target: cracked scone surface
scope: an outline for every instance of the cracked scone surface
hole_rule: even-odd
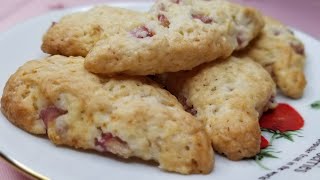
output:
[[[169,91],[176,95],[187,111],[193,114],[196,118],[204,124],[215,151],[224,155],[231,160],[239,160],[245,158],[252,157],[260,151],[260,137],[261,133],[259,125],[259,118],[263,111],[275,105],[270,100],[275,94],[275,85],[272,79],[266,70],[258,64],[247,58],[240,59],[232,57],[220,62],[214,62],[200,66],[191,71],[166,74],[163,79]]]
[[[73,55],[72,52],[77,50],[76,46],[85,46],[86,52],[90,49],[89,53],[76,53],[76,55],[86,56],[85,68],[94,73],[113,74],[146,75],[157,74],[167,72],[174,72],[182,70],[189,70],[205,62],[211,61],[221,57],[227,57],[236,49],[240,49],[246,46],[250,40],[254,38],[263,27],[263,22],[261,14],[253,9],[244,7],[224,1],[218,0],[214,1],[182,0],[178,2],[167,0],[157,1],[148,13],[138,13],[137,15],[117,14],[123,17],[123,28],[119,25],[116,33],[108,31],[108,27],[113,26],[112,22],[117,22],[117,20],[110,22],[107,8],[105,13],[99,13],[94,9],[87,12],[77,13],[64,18],[50,29],[44,37],[44,44],[49,40],[54,40],[58,44],[48,43],[49,48],[42,48],[47,52],[52,54]],[[82,35],[77,34],[79,41],[75,42],[70,42],[74,37],[73,29],[81,29],[82,24],[77,21],[85,21],[81,19],[86,19],[91,26],[83,26],[89,32],[99,29],[104,36],[96,36],[92,37],[87,34],[85,41],[95,42],[88,45],[82,41]],[[64,33],[63,37],[63,41],[58,37],[60,33]],[[57,48],[60,51],[49,51],[45,49],[53,49]],[[91,20],[90,16],[99,17]],[[106,8],[101,6],[98,10]],[[70,48],[69,44],[75,45]],[[73,30],[68,30],[71,26]],[[73,28],[72,22],[76,27]],[[95,22],[95,26],[91,21]]]
[[[247,56],[251,58],[265,67],[269,71],[282,93],[287,96],[293,98],[298,98],[302,97],[304,90],[306,86],[306,79],[304,74],[305,54],[304,50],[304,46],[301,41],[297,39],[291,30],[287,27],[279,22],[268,17],[264,17],[266,24],[264,28],[261,33],[256,40],[252,41],[248,48],[241,52],[241,56]]]
[[[137,157],[146,160],[154,160],[159,162],[159,168],[184,174],[197,173],[209,173],[213,166],[213,152],[209,141],[202,124],[194,119],[191,115],[186,112],[176,98],[148,78],[121,77],[107,78],[97,76],[86,71],[83,66],[84,59],[80,57],[65,57],[57,55],[40,60],[29,61],[21,67],[11,76],[6,85],[1,101],[2,112],[12,123],[29,132],[36,134],[47,134],[50,140],[57,145],[67,145],[75,148],[90,149],[102,152],[110,152],[124,158]]]

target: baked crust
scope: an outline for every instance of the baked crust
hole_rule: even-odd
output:
[[[149,75],[158,74],[166,72],[176,72],[182,70],[189,70],[205,62],[209,62],[221,57],[226,59],[234,50],[244,48],[259,32],[262,28],[264,24],[261,14],[255,10],[250,8],[240,6],[229,2],[220,0],[210,1],[182,0],[177,4],[170,0],[161,0],[156,2],[148,13],[135,13],[129,10],[119,9],[102,6],[88,11],[67,16],[50,28],[43,39],[42,50],[50,54],[73,55],[86,56],[85,66],[88,71],[95,73],[109,74]]]
[[[277,21],[268,17],[264,17],[266,24],[264,28],[258,37],[258,38],[253,41],[248,48],[243,51],[240,56],[246,57],[246,56],[251,58],[265,67],[269,71],[277,85],[283,94],[294,99],[302,97],[307,82],[304,74],[305,54],[304,50],[304,46],[301,41],[297,39],[294,35],[292,31],[288,29],[288,27]]]
[[[275,103],[270,101],[275,95],[275,85],[272,79],[266,70],[261,66],[250,59],[246,58],[238,59],[240,58],[231,57],[226,60],[211,63],[203,65],[191,71],[174,73],[170,73],[162,77],[162,79],[168,90],[177,96],[181,103],[183,103],[188,111],[195,115],[196,119],[204,123],[205,127],[213,146],[214,150],[232,160],[238,160],[255,156],[260,150],[260,139],[261,133],[259,123],[259,118],[262,113],[268,109],[274,107]]]
[[[209,173],[213,166],[213,152],[203,126],[184,110],[182,106],[173,95],[159,87],[156,83],[145,77],[129,77],[119,76],[111,78],[103,77],[92,74],[85,70],[83,66],[84,58],[80,57],[65,57],[56,55],[48,58],[28,62],[18,69],[16,73],[11,76],[6,85],[1,101],[2,113],[14,124],[30,133],[39,134],[47,134],[49,138],[54,144],[71,146],[75,148],[90,149],[102,152],[110,152],[124,158],[137,157],[146,160],[154,160],[160,163],[159,168],[184,174],[199,173]]]

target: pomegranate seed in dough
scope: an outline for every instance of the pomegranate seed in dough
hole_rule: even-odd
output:
[[[48,122],[54,120],[58,117],[62,115],[67,113],[67,111],[56,107],[57,106],[50,106],[40,111],[40,119],[42,119],[47,129],[48,125]]]
[[[95,138],[95,146],[99,147],[103,149],[103,151],[108,151],[108,144],[112,142],[118,142],[122,144],[126,144],[126,142],[125,142],[119,138],[118,137],[114,137],[111,133],[102,133],[100,137],[99,138]]]
[[[242,34],[243,33],[239,33],[236,38],[237,40],[238,46],[240,46],[241,47],[245,40],[245,39]]]
[[[187,98],[183,97],[180,97],[179,100],[180,102],[183,106],[185,110],[186,111],[193,115],[194,117],[197,113],[197,112],[196,108],[195,110],[192,104],[191,106],[187,104]]]
[[[302,44],[298,43],[290,43],[290,45],[297,54],[304,55],[304,48]]]
[[[181,1],[179,0],[172,0],[173,3],[179,4]]]
[[[130,32],[134,37],[139,38],[143,38],[150,37],[154,36],[154,33],[147,28],[148,27],[142,26],[140,27],[139,27],[135,29]]]
[[[98,139],[99,138],[95,138],[95,146],[99,146],[105,150],[106,150],[106,145],[105,147],[106,142],[110,140],[112,137],[113,139],[113,135],[110,133],[102,133],[100,138]]]
[[[213,19],[208,16],[206,16],[198,14],[192,14],[192,16],[194,19],[198,19],[202,21],[203,23],[208,24],[213,22]]]
[[[158,17],[159,22],[160,20],[161,25],[165,27],[169,27],[170,23],[166,16],[162,14],[159,14]]]

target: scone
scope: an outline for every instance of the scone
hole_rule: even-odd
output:
[[[159,168],[184,174],[197,173],[209,173],[213,166],[213,152],[209,141],[202,124],[194,119],[190,114],[185,111],[175,97],[152,81],[144,77],[117,77],[109,78],[97,76],[86,71],[83,66],[84,59],[80,57],[73,57],[53,56],[44,59],[31,61],[22,66],[7,82],[1,101],[2,112],[12,123],[29,132],[36,134],[47,134],[50,140],[57,145],[67,145],[75,148],[90,149],[102,152],[110,152],[124,158],[137,157],[146,160],[154,160],[160,163]]]
[[[262,66],[247,58],[240,59],[235,57],[231,57],[226,60],[214,62],[200,66],[191,71],[174,73],[170,73],[162,77],[167,88],[171,92],[176,95],[187,111],[194,115],[196,119],[204,123],[206,131],[211,139],[214,150],[232,160],[238,160],[254,156],[260,151],[260,137],[261,133],[259,125],[259,116],[266,110],[275,106],[275,104],[272,100],[275,95],[275,85],[272,79],[266,70]]]
[[[212,61],[220,57],[226,58],[236,49],[240,49],[246,46],[250,40],[254,38],[262,28],[264,23],[261,14],[255,10],[230,3],[226,1],[218,0],[212,1],[186,0],[182,0],[178,2],[167,0],[162,0],[156,2],[148,13],[131,16],[124,14],[126,20],[122,21],[124,27],[116,25],[118,32],[109,32],[108,27],[114,26],[104,19],[110,19],[107,12],[110,8],[100,7],[105,13],[99,13],[96,8],[87,12],[79,13],[66,17],[49,29],[48,33],[44,37],[43,44],[47,44],[48,48],[41,48],[46,52],[52,54],[75,55],[71,52],[76,52],[74,45],[80,47],[85,46],[90,48],[82,52],[90,50],[86,57],[85,64],[85,68],[94,73],[113,75],[115,74],[146,75],[158,74],[166,72],[176,72],[182,70],[189,70],[205,62]],[[82,33],[86,35],[86,41],[81,41],[83,35],[78,34],[74,37],[73,29],[82,29],[82,25],[79,21],[86,22],[85,29],[90,32],[96,27],[102,31],[100,38],[91,38],[89,33]],[[95,43],[88,46],[84,45],[87,41],[91,42],[90,39]],[[80,39],[77,43],[71,42],[68,39]],[[49,43],[54,38],[57,43]],[[66,34],[60,36],[64,39],[58,38],[61,33]],[[57,48],[60,51],[50,51]],[[111,21],[119,23],[116,19]],[[85,55],[81,53],[76,55]],[[71,48],[68,44],[72,44]]]
[[[266,24],[263,30],[256,40],[253,41],[248,48],[241,52],[241,56],[249,57],[261,64],[270,72],[274,79],[277,85],[283,94],[289,97],[294,98],[300,98],[303,94],[304,89],[306,85],[306,79],[304,73],[305,56],[304,49],[304,45],[294,36],[293,32],[284,25],[277,21],[267,17],[264,17]]]
[[[44,52],[55,55],[58,54],[68,56],[81,56],[85,57],[97,41],[104,38],[118,34],[122,31],[129,31],[140,25],[143,22],[148,21],[145,13],[138,12],[120,8],[104,6],[99,6],[85,12],[78,12],[65,16],[58,22],[53,22],[52,25],[43,37],[43,42],[41,48]]]

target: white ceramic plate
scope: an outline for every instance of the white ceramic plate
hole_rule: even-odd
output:
[[[284,102],[289,104],[295,108],[301,114],[305,120],[305,125],[300,133],[303,137],[294,136],[294,142],[283,139],[276,140],[273,144],[274,151],[282,151],[274,154],[279,157],[277,159],[269,158],[265,158],[259,162],[271,170],[266,170],[262,168],[253,160],[247,160],[236,162],[230,161],[223,157],[216,155],[215,169],[210,175],[190,175],[186,176],[162,171],[154,165],[147,164],[137,160],[127,161],[123,161],[108,155],[104,156],[90,152],[83,152],[63,147],[57,147],[45,138],[40,137],[29,134],[11,124],[1,113],[0,116],[0,150],[9,157],[13,158],[35,171],[52,179],[129,179],[195,179],[212,179],[216,180],[225,179],[320,179],[320,138],[320,110],[313,109],[309,106],[313,102],[320,99],[320,42],[309,36],[296,30],[296,34],[305,44],[307,58],[306,65],[306,73],[308,84],[303,98],[298,100],[291,100],[281,96],[277,96],[278,102]],[[53,21],[59,20],[61,16],[71,12],[87,9],[88,8],[79,8],[75,9],[69,9],[53,12],[43,16],[35,18],[18,25],[10,30],[0,35],[1,62],[0,69],[0,89],[3,89],[8,78],[13,73],[28,60],[46,56],[40,50],[42,36]],[[125,4],[112,4],[112,5],[139,10],[147,10],[151,4],[143,3],[127,3]],[[265,136],[270,138],[270,133]],[[311,147],[311,152],[307,151]],[[295,159],[300,156],[301,158]]]

